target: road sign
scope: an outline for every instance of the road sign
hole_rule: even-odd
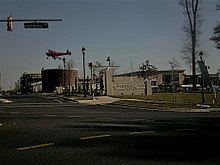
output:
[[[24,28],[48,28],[48,23],[36,22],[33,22],[29,23],[24,23]]]

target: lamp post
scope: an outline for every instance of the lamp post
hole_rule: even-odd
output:
[[[108,56],[106,61],[108,61],[109,62],[109,66],[110,66],[110,56]]]
[[[204,86],[204,78],[203,73],[201,73],[202,79],[201,83],[202,91],[201,89],[202,95],[202,103],[205,103],[204,92],[204,88],[203,90]],[[204,61],[203,60],[203,54],[204,54],[201,50],[199,54],[200,58],[200,61],[205,65]]]
[[[87,97],[85,85],[85,52],[86,50],[83,46],[81,50],[83,57],[83,71],[84,75],[83,80],[83,85],[84,97]]]
[[[64,69],[63,73],[64,83],[64,92],[66,95],[66,59],[65,58],[61,59],[63,60]]]

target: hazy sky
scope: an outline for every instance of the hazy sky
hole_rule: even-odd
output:
[[[116,64],[120,65],[119,73],[129,72],[133,69],[138,70],[139,66],[147,59],[160,70],[166,69],[170,69],[169,61],[174,57],[180,61],[182,69],[186,69],[189,74],[190,71],[181,60],[182,39],[184,39],[184,34],[181,29],[184,20],[182,7],[178,3],[179,0],[36,0],[0,0],[0,19],[5,19],[11,14],[14,19],[55,18],[59,18],[63,20],[62,22],[49,22],[49,29],[25,29],[22,22],[13,23],[13,32],[7,32],[6,23],[0,23],[0,61],[1,85],[3,89],[14,88],[14,84],[24,72],[28,73],[32,72],[36,73],[41,71],[41,68],[56,68],[61,64],[62,66],[62,61],[50,59],[46,58],[45,52],[49,49],[60,51],[66,51],[67,48],[72,52],[72,56],[66,58],[73,60],[76,68],[78,68],[81,75],[82,71],[82,58],[81,49],[83,45],[86,49],[86,63],[98,61],[106,65],[108,64],[106,60],[109,55],[112,61]],[[209,55],[206,59],[206,63],[211,67],[210,72],[215,74],[220,67],[220,50],[215,49],[212,42],[209,39],[212,33],[212,27],[217,24],[220,14],[215,8],[215,4],[218,0],[203,0],[202,6],[203,10],[202,12],[204,20],[201,38],[201,49],[207,51]],[[89,75],[89,68],[87,72]]]

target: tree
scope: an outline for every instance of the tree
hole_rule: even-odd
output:
[[[144,79],[148,79],[152,76],[158,75],[157,74],[157,69],[154,65],[148,64],[150,63],[149,60],[146,60],[144,64],[143,62],[141,67],[140,65],[140,68],[139,68],[141,72],[142,76]]]
[[[178,60],[174,57],[175,58],[173,58],[169,61],[168,61],[171,67],[171,70],[176,70],[180,67],[181,67]]]
[[[220,49],[220,24],[217,25],[217,26],[213,28],[213,33],[211,38],[209,39],[214,42],[216,48],[219,49]]]
[[[210,39],[210,40],[214,42],[216,48],[219,49],[220,49],[220,23],[219,23],[214,27],[213,28],[213,33]],[[220,10],[220,0],[219,0],[216,5],[216,10]]]
[[[175,70],[176,70],[180,69],[178,68],[181,67],[177,59],[175,57],[173,58],[169,61],[168,61],[170,65],[172,73],[171,74],[171,83],[175,82],[174,81]],[[174,83],[173,85],[175,85]]]
[[[218,0],[217,4],[216,5],[216,10],[220,10],[220,0]]]
[[[183,55],[182,57],[186,64],[191,64],[192,66],[193,89],[194,91],[196,88],[196,59],[199,51],[198,48],[199,48],[198,37],[200,35],[200,31],[202,24],[203,21],[201,15],[201,7],[200,9],[201,0],[180,0],[179,3],[183,8],[184,10],[184,15],[186,19],[183,25],[183,31],[185,32],[186,36],[184,43],[183,49],[182,51]]]

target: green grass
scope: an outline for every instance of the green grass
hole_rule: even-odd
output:
[[[139,99],[144,101],[129,101],[123,100],[116,103],[118,104],[124,104],[141,106],[151,108],[167,109],[170,108],[196,108],[196,104],[201,104],[201,93],[153,93],[153,95],[145,96],[134,95],[128,96],[118,96],[118,97],[126,99]],[[212,102],[213,94],[209,93],[206,93],[205,96],[205,104],[207,104],[211,106],[212,107],[220,107],[220,95],[217,95],[217,100],[216,104],[212,104]],[[153,102],[148,102],[151,101]]]

